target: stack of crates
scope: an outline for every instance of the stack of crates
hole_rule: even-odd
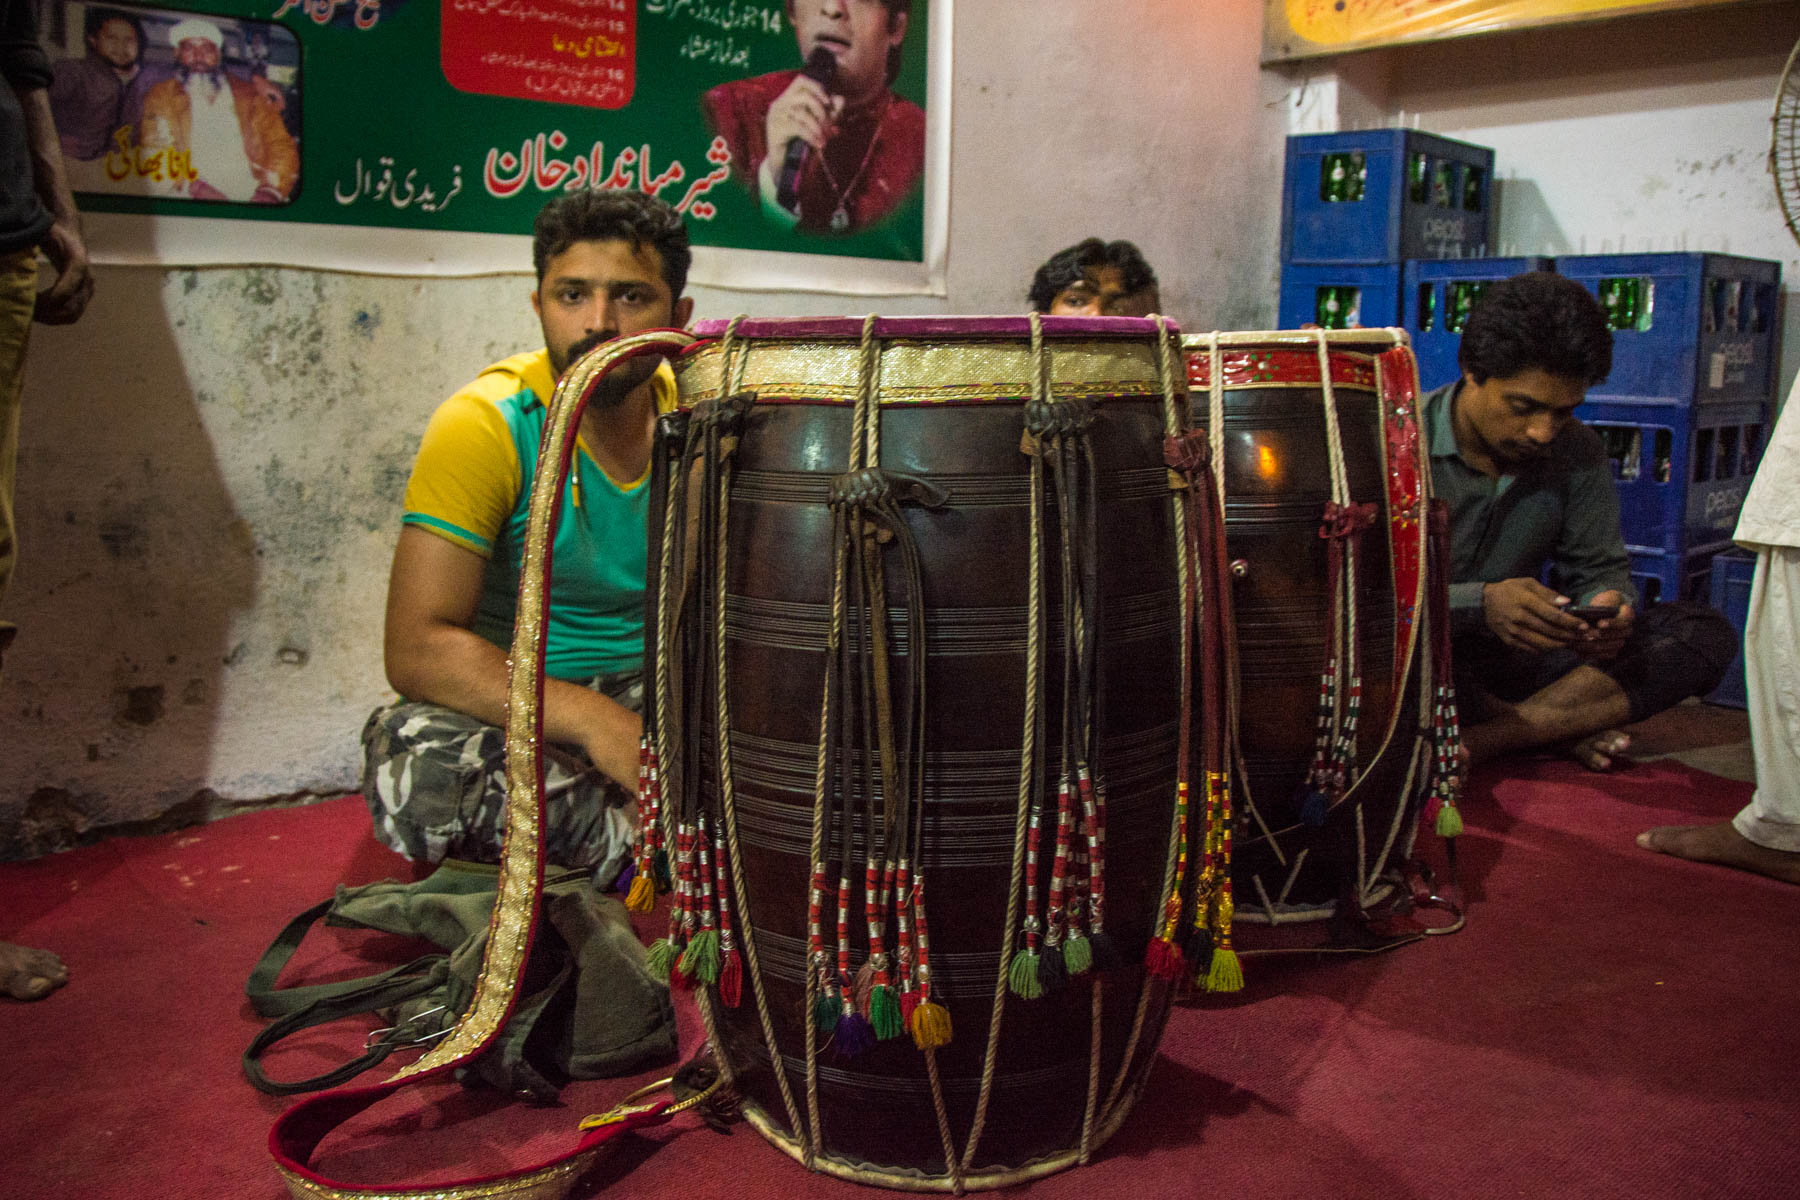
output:
[[[1636,585],[1645,604],[1661,599],[1711,599],[1713,555],[1728,548],[1737,517],[1767,438],[1776,373],[1779,263],[1717,254],[1661,253],[1559,257],[1556,270],[1588,287],[1602,303],[1614,332],[1614,366],[1606,381],[1590,390],[1576,414],[1602,437],[1612,463],[1621,505],[1621,523]]]
[[[1454,259],[1483,254],[1494,241],[1493,150],[1414,130],[1386,129],[1288,137],[1283,187],[1282,274],[1278,313],[1283,329],[1313,324],[1328,328],[1393,326],[1402,320],[1402,264],[1409,259]]]
[[[1418,365],[1421,386],[1426,392],[1460,378],[1458,355],[1461,331],[1474,305],[1488,284],[1526,272],[1554,270],[1553,261],[1545,256],[1435,260],[1413,260],[1405,262],[1402,273],[1402,324],[1410,332]]]

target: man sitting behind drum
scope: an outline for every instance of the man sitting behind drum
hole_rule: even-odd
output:
[[[1454,676],[1464,717],[1464,739],[1473,763],[1536,747],[1561,746],[1592,770],[1607,770],[1630,743],[1620,728],[1715,687],[1735,652],[1736,635],[1724,618],[1699,604],[1662,602],[1639,613],[1620,528],[1619,501],[1600,437],[1572,416],[1587,387],[1601,382],[1612,369],[1612,336],[1599,303],[1578,282],[1536,271],[1489,286],[1467,320],[1460,344],[1461,379],[1431,392],[1421,404],[1435,492],[1449,508],[1451,552],[1449,570]],[[1548,563],[1552,587],[1538,581]]]
[[[1054,315],[1121,316],[1143,317],[1161,311],[1157,277],[1137,247],[1129,241],[1117,240],[1109,243],[1090,237],[1055,254],[1036,270],[1028,295],[1032,311]]]
[[[414,860],[498,860],[506,799],[504,736],[508,665],[533,475],[555,382],[587,351],[614,338],[688,323],[693,301],[682,296],[692,255],[683,221],[666,203],[635,190],[568,193],[549,202],[535,220],[533,252],[538,284],[531,297],[546,345],[495,363],[438,407],[425,432],[407,490],[385,612],[385,666],[400,701],[375,711],[364,727],[364,792],[378,840]],[[619,384],[588,402],[554,532],[542,709],[547,810],[543,835],[546,857],[559,865],[592,868],[598,885],[608,885],[624,863],[633,833],[641,706],[648,472],[656,417],[675,403],[673,374],[663,366],[615,376]]]

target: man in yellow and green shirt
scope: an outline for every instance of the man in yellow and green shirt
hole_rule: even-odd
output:
[[[405,496],[403,523],[389,583],[384,664],[400,700],[373,713],[364,729],[364,791],[378,839],[409,857],[431,862],[449,856],[492,861],[500,851],[505,803],[504,725],[510,648],[528,508],[546,412],[557,379],[581,356],[608,339],[688,323],[693,303],[682,296],[691,255],[682,220],[663,202],[634,191],[580,192],[558,197],[538,215],[533,239],[537,284],[531,298],[545,334],[545,347],[495,363],[442,404],[427,427]],[[547,801],[545,855],[559,865],[591,868],[604,887],[623,865],[635,828],[634,804],[641,708],[648,473],[656,417],[674,404],[674,379],[665,365],[644,381],[589,400],[554,534],[543,708]]]

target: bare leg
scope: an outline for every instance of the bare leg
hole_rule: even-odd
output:
[[[1614,757],[1628,749],[1630,739],[1616,728],[1630,720],[1630,701],[1615,679],[1593,667],[1583,664],[1520,703],[1510,704],[1490,699],[1485,717],[1462,731],[1471,761],[1477,764],[1512,753],[1559,745],[1567,746],[1572,756],[1593,770],[1610,770]]]
[[[67,968],[57,956],[47,952],[0,941],[0,993],[16,1000],[27,1001],[40,999],[67,982]]]
[[[1743,836],[1729,819],[1712,825],[1657,827],[1637,835],[1636,842],[1642,848],[1692,861],[1713,863],[1748,871],[1800,886],[1800,852],[1787,852],[1759,845]]]

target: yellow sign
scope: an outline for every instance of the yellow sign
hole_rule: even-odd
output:
[[[1381,46],[1624,15],[1715,6],[1744,0],[1265,0],[1263,62],[1268,63],[1343,53]]]

